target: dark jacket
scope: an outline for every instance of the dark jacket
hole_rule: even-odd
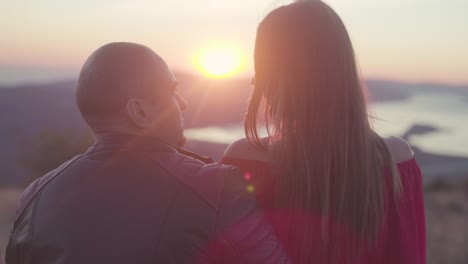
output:
[[[285,258],[270,228],[256,208],[254,197],[247,189],[248,184],[234,167],[215,164],[207,165],[199,160],[182,154],[174,148],[148,137],[108,136],[102,138],[84,154],[76,157],[31,184],[23,195],[7,249],[6,264],[75,263],[79,264],[106,263],[279,263],[285,262]]]

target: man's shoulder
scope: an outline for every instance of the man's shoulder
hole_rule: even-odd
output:
[[[240,189],[244,190],[245,183],[241,176],[241,171],[233,166],[214,163],[215,164],[208,164],[200,167],[196,174],[191,177],[187,175],[181,175],[181,180],[192,188],[199,194],[217,210],[222,206],[223,200],[228,199],[232,196],[233,193],[238,193]]]
[[[232,184],[228,184],[233,181],[237,181],[241,180],[241,171],[233,166],[216,163],[207,164],[199,159],[179,153],[161,154],[155,153],[148,156],[156,163],[162,167],[174,177],[178,179],[181,183],[201,197],[212,207],[217,210],[219,209],[223,194],[226,190],[226,188],[232,188]]]
[[[80,158],[83,155],[79,155],[67,161],[55,169],[49,172],[43,176],[37,179],[28,186],[23,193],[16,213],[16,219],[20,217],[23,212],[34,199],[37,194],[50,182],[58,175],[67,168]]]

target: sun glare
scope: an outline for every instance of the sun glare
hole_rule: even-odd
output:
[[[206,48],[198,52],[195,59],[195,63],[197,68],[206,75],[213,78],[221,78],[231,76],[236,74],[242,71],[245,63],[245,59],[240,49],[229,45],[217,44]]]

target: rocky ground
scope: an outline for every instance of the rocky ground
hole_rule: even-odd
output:
[[[427,264],[464,264],[468,263],[468,180],[463,184],[448,184],[438,181],[426,186],[425,195],[426,222],[427,226]]]
[[[425,187],[425,199],[427,234],[427,264],[464,264],[468,263],[468,181],[462,184],[447,183],[440,181],[435,181]],[[12,218],[14,214],[17,202],[20,196],[21,191],[17,189],[4,189],[0,191],[0,264],[2,264]]]

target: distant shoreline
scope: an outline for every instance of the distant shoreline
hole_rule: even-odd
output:
[[[452,182],[457,182],[462,181],[468,179],[468,157],[464,157],[444,155],[440,155],[428,153],[424,152],[417,148],[413,148],[415,152],[415,157],[418,161],[420,165],[423,172],[424,178],[424,182],[427,183],[443,178],[447,181]]]

